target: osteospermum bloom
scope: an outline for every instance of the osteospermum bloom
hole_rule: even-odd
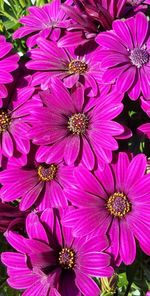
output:
[[[3,155],[6,157],[12,157],[16,150],[23,154],[27,154],[30,149],[30,142],[26,134],[29,128],[28,119],[30,109],[35,104],[40,106],[40,101],[36,97],[36,96],[31,99],[33,95],[35,88],[29,85],[23,87],[23,83],[28,84],[28,80],[30,80],[30,76],[20,79],[19,83],[12,91],[11,96],[7,100],[3,106],[0,110],[0,163]]]
[[[39,219],[36,214],[32,213],[27,217],[26,224],[26,228],[28,239],[14,232],[8,231],[5,235],[8,241],[17,252],[8,252],[2,253],[1,260],[7,267],[9,279],[7,280],[9,285],[14,288],[24,290],[23,296],[37,295],[42,296],[59,295],[64,296],[68,295],[73,296],[98,296],[100,292],[99,288],[91,276],[99,277],[112,275],[113,269],[109,266],[110,262],[109,255],[102,252],[108,245],[106,238],[103,234],[99,241],[97,237],[77,239],[73,237],[69,228],[63,227],[60,222],[60,218],[55,213],[52,209],[46,209]]]
[[[19,59],[19,55],[17,54],[12,53],[12,44],[6,41],[5,37],[0,35],[0,108],[2,105],[2,101],[1,99],[6,97],[7,95],[7,89],[5,85],[6,84],[10,83],[13,81],[13,77],[10,73],[17,69],[18,65],[17,63]]]
[[[150,96],[150,44],[149,23],[146,17],[143,13],[139,13],[134,17],[130,18],[126,20],[118,20],[113,23],[113,31],[101,33],[97,36],[96,40],[102,47],[101,55],[102,59],[102,65],[105,69],[103,80],[108,82],[116,79],[116,84],[118,89],[124,92],[128,92],[129,97],[133,100],[136,100],[139,96],[141,92],[147,100]]]
[[[15,163],[10,163],[7,169],[0,172],[0,182],[3,186],[0,191],[0,195],[2,200],[8,202],[20,199],[19,207],[21,211],[24,211],[32,206],[37,206],[41,211],[48,207],[67,207],[67,201],[63,193],[63,189],[65,185],[73,183],[73,167],[65,166],[58,156],[58,155],[55,156],[52,154],[47,155],[47,160],[44,156],[39,157],[37,156],[35,159],[33,152],[28,158],[27,165],[21,166]],[[43,155],[44,155],[44,148],[43,150]],[[39,160],[37,163],[37,159]]]
[[[115,0],[87,0],[75,0],[75,6],[70,6],[65,3],[62,6],[65,11],[74,21],[74,22],[70,27],[73,29],[84,29],[88,38],[93,37],[93,33],[97,34],[100,30],[104,29],[106,30],[111,29],[113,20],[120,17],[121,16],[125,6],[126,2],[126,0],[117,1]]]
[[[21,38],[25,36],[29,36],[27,39],[27,46],[32,48],[35,44],[36,46],[36,41],[39,36],[46,38],[50,38],[52,40],[58,40],[61,34],[61,30],[68,27],[70,22],[71,21],[66,19],[68,18],[65,13],[61,8],[61,0],[53,0],[51,3],[47,4],[42,7],[38,7],[34,6],[28,8],[29,14],[20,18],[19,22],[24,25],[14,32],[13,37],[14,39]],[[66,2],[69,6],[72,2],[72,0],[67,0]]]
[[[73,87],[79,80],[88,88],[92,89],[92,95],[97,95],[98,90],[98,86],[97,84],[101,82],[102,73],[100,63],[101,65],[101,58],[99,58],[98,51],[96,50],[85,53],[86,52],[80,51],[76,54],[75,53],[76,48],[59,48],[57,43],[47,40],[43,38],[39,38],[37,41],[38,48],[30,50],[30,55],[31,61],[27,62],[26,67],[29,69],[36,70],[36,72],[33,76],[33,81],[34,85],[40,84],[46,87],[51,79],[51,77],[58,77],[63,80],[64,85],[69,88]],[[63,37],[63,44],[65,41]],[[92,48],[95,49],[95,47]]]
[[[126,265],[130,264],[134,261],[136,254],[136,240],[137,240],[141,248],[146,254],[150,255],[150,238],[149,234],[150,226],[150,201],[149,197],[150,187],[150,174],[146,174],[146,170],[147,162],[144,154],[140,154],[136,156],[130,161],[128,155],[122,152],[118,156],[118,160],[112,165],[106,164],[103,171],[99,170],[95,171],[95,176],[82,166],[76,169],[75,176],[77,187],[76,189],[68,189],[66,192],[66,196],[77,209],[71,209],[64,217],[64,225],[72,227],[74,236],[82,236],[93,233],[99,229],[106,231],[110,241],[110,246],[109,250],[116,262],[123,261]]]
[[[118,145],[115,136],[121,135],[124,131],[123,126],[113,120],[116,116],[120,114],[123,108],[121,101],[123,96],[115,91],[107,95],[105,94],[96,99],[86,101],[84,95],[84,87],[80,84],[72,90],[72,95],[67,91],[60,80],[55,78],[51,84],[51,89],[41,93],[41,97],[45,105],[43,108],[35,108],[31,111],[32,123],[32,127],[29,134],[34,144],[44,146],[48,145],[44,149],[47,149],[47,153],[57,154],[61,154],[67,164],[70,165],[82,161],[91,171],[97,162],[98,161],[102,166],[106,162],[110,162],[112,157],[112,150],[118,149]],[[39,155],[43,153],[43,147],[40,147]]]

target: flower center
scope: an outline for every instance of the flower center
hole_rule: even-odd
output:
[[[129,57],[133,65],[134,65],[138,68],[142,67],[144,64],[148,63],[149,59],[149,52],[148,54],[147,50],[138,48],[134,48],[136,49],[131,50],[131,53]]]
[[[5,111],[4,110],[0,110],[0,133],[1,133],[7,130],[11,122],[11,118],[9,114]]]
[[[48,165],[46,164],[42,165],[39,165],[38,169],[38,173],[37,171],[40,181],[46,181],[46,182],[51,180],[55,178],[56,177],[57,169],[57,165],[53,164]]]
[[[68,69],[69,67],[69,71],[71,74],[76,73],[77,73],[81,74],[86,72],[87,70],[87,64],[85,62],[78,60],[72,60],[69,64]]]
[[[69,116],[68,125],[68,129],[74,134],[78,134],[76,135],[83,134],[84,134],[88,125],[88,120],[87,116],[83,113],[78,113],[76,114],[75,114],[70,117]]]
[[[131,211],[131,205],[128,200],[127,196],[124,193],[116,192],[112,195],[111,195],[107,201],[106,207],[111,214],[112,215],[116,217],[122,218],[123,217],[129,212]]]
[[[63,248],[59,253],[59,264],[60,264],[62,268],[67,269],[72,269],[74,267],[75,263],[75,254],[73,250],[68,248]]]

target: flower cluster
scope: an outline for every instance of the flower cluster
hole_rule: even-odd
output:
[[[150,129],[150,24],[146,15],[150,1],[109,0],[69,0],[63,1],[54,0],[42,7],[32,6],[19,21],[21,25],[12,35],[15,42],[25,37],[27,51],[25,56],[20,58],[21,54],[14,51],[11,44],[1,34],[0,39],[0,184],[0,229],[9,245],[10,251],[1,253],[1,261],[7,267],[8,283],[11,287],[23,291],[23,296],[98,296],[104,289],[101,278],[106,277],[110,278],[121,264],[129,265],[133,263],[136,257],[137,245],[145,254],[150,255],[150,174],[148,174],[148,155],[144,150],[133,149],[132,144],[133,139],[138,138],[141,144],[149,145]],[[128,107],[135,105],[144,118],[133,124],[129,121],[135,112]]]

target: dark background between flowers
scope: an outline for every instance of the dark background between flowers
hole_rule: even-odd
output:
[[[150,289],[150,258],[146,256],[139,248],[135,262],[130,266],[120,266],[117,272],[118,276],[117,285],[117,290],[116,295],[121,296],[140,296],[145,295],[146,291]],[[18,20],[22,15],[26,15],[26,11],[27,7],[34,5],[41,6],[46,3],[51,2],[51,0],[38,0],[34,1],[28,0],[8,0],[7,3],[3,0],[0,0],[0,34],[4,34],[7,40],[12,42],[16,51],[20,53],[22,60],[26,58],[26,53],[27,49],[24,41],[22,40],[12,41],[12,34],[19,26]],[[150,121],[147,115],[141,110],[140,106],[137,102],[132,101],[125,97],[123,101],[126,101],[126,107],[123,111],[119,117],[123,118],[124,124],[132,130],[133,134],[132,138],[129,140],[120,141],[119,145],[120,151],[125,150],[131,151],[135,154],[142,152],[149,158],[150,156],[150,141],[144,137],[139,135],[135,132],[137,127],[144,123]],[[9,288],[6,281],[7,277],[4,266],[0,265],[0,296],[17,296],[21,295],[21,293]],[[3,235],[0,235],[0,252],[8,250],[10,248],[6,242]],[[110,291],[104,295],[106,296],[113,295]],[[149,13],[150,16],[150,10]]]

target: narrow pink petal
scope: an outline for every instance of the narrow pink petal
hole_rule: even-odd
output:
[[[134,43],[133,45],[132,37],[131,33],[128,26],[127,26],[126,22],[121,20],[116,20],[118,21],[113,22],[113,28],[115,32],[119,37],[122,42],[126,45],[126,55],[127,53],[127,49],[130,48],[128,49],[133,49]]]
[[[78,81],[79,79],[79,75],[77,72],[76,74],[72,74],[68,76],[63,79],[64,86],[68,88],[72,88]]]
[[[115,218],[114,218],[110,227],[108,234],[108,236],[110,240],[110,246],[108,250],[106,250],[110,252],[114,258],[114,260],[116,260],[118,256],[120,244],[120,236],[119,225],[119,221]]]
[[[134,67],[129,67],[127,70],[121,73],[117,81],[117,88],[123,92],[126,92],[132,85],[134,81],[136,72],[136,68]]]
[[[42,241],[48,243],[48,239],[46,233],[46,232],[43,226],[40,222],[38,216],[33,212],[31,213],[27,216],[26,223],[26,230],[29,237],[29,238],[33,239],[37,239]]]
[[[137,43],[139,47],[142,47],[143,43],[144,44],[148,29],[148,21],[146,15],[143,15],[145,14],[139,12],[135,17],[136,25],[135,24],[136,32]]]
[[[94,280],[93,280],[89,277],[82,273],[78,271],[77,270],[76,277],[75,281],[77,286],[82,293],[83,295],[90,296],[98,296],[100,292],[100,291],[97,285]]]
[[[24,195],[21,200],[20,204],[19,205],[20,210],[23,211],[24,211],[29,208],[34,204],[43,188],[43,185],[41,181],[39,184],[38,184],[29,191],[26,193]]]
[[[78,166],[80,167],[76,168],[74,173],[77,186],[78,186],[83,190],[94,195],[96,195],[103,198],[104,196],[105,198],[106,194],[103,188],[99,182],[97,181],[96,177],[85,168],[82,166]]]
[[[2,252],[1,259],[3,263],[4,264],[9,267],[15,269],[21,270],[26,269],[24,270],[28,269],[27,264],[27,256],[24,254],[17,253],[13,252],[4,252],[3,254]]]
[[[116,189],[121,192],[124,192],[124,189],[128,188],[127,187],[126,188],[125,183],[127,176],[127,172],[126,174],[129,164],[129,159],[127,153],[121,152],[120,152],[118,156],[118,158],[117,162],[115,166],[116,180]]]
[[[74,163],[76,161],[79,154],[80,148],[80,137],[75,135],[76,136],[68,137],[68,138],[64,151],[64,159],[67,164],[70,165]]]
[[[136,255],[136,245],[134,236],[132,231],[133,231],[125,220],[126,219],[122,219],[120,222],[120,254],[122,259],[124,263],[124,264],[129,265],[133,263],[135,259]]]
[[[5,131],[2,135],[2,148],[4,155],[6,155],[8,157],[12,157],[13,153],[13,142],[11,137],[8,131]]]
[[[95,163],[95,158],[94,153],[90,144],[88,140],[84,137],[83,140],[83,145],[82,160],[84,164],[89,170],[93,170]]]

